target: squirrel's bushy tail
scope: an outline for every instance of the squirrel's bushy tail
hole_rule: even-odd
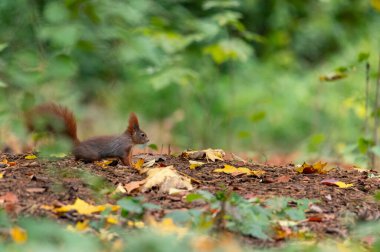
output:
[[[77,129],[76,120],[72,112],[67,108],[63,106],[52,103],[46,103],[38,106],[34,108],[26,114],[26,120],[27,126],[29,130],[34,131],[35,129],[34,121],[35,117],[46,116],[58,118],[62,121],[64,128],[63,133],[73,141],[75,145],[80,143],[80,142],[77,136]],[[51,125],[47,125],[48,130],[53,131]],[[53,132],[56,133],[58,132]]]

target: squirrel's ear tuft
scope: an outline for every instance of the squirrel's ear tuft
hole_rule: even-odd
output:
[[[127,130],[130,134],[133,134],[133,132],[139,129],[139,124],[138,119],[135,113],[131,112],[129,118],[129,122]]]

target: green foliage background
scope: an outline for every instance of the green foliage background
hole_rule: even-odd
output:
[[[375,1],[359,0],[355,1],[335,0],[304,1],[246,0],[159,0],[106,0],[1,0],[0,5],[0,122],[21,136],[25,134],[20,119],[20,112],[38,103],[52,100],[72,107],[80,119],[92,115],[92,122],[114,132],[123,128],[128,111],[137,111],[145,125],[156,123],[162,126],[166,119],[173,121],[171,144],[183,148],[218,147],[234,150],[249,150],[257,152],[304,150],[319,154],[339,156],[354,150],[356,141],[363,132],[364,80],[364,64],[357,61],[358,53],[370,53],[371,75],[375,76],[379,43],[380,14]],[[318,77],[339,67],[352,65],[348,77],[338,82],[321,82]]]

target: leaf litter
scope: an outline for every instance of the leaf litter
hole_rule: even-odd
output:
[[[297,171],[294,165],[275,166],[269,165],[258,165],[248,162],[244,164],[239,160],[231,161],[214,158],[214,162],[204,153],[197,159],[190,157],[146,154],[144,158],[144,165],[153,159],[155,168],[141,168],[141,170],[147,169],[146,173],[118,164],[106,169],[93,163],[86,164],[76,161],[71,156],[50,161],[38,158],[34,160],[35,164],[30,166],[30,160],[25,159],[25,155],[3,155],[2,159],[17,163],[17,169],[8,168],[0,182],[0,207],[5,207],[9,213],[39,216],[59,216],[67,221],[76,228],[80,229],[86,223],[77,223],[84,221],[70,215],[71,212],[82,213],[89,213],[88,216],[99,214],[117,205],[114,196],[116,190],[117,194],[144,197],[144,202],[161,206],[165,210],[155,212],[155,218],[157,222],[161,222],[165,212],[181,209],[192,209],[196,207],[203,207],[201,203],[194,202],[190,203],[183,199],[182,189],[204,190],[214,193],[223,190],[236,193],[249,200],[260,201],[273,197],[284,196],[300,199],[305,198],[318,200],[314,209],[319,209],[323,206],[322,212],[316,210],[305,212],[306,220],[298,222],[297,227],[320,238],[333,237],[350,231],[345,224],[338,221],[341,212],[348,211],[360,218],[367,220],[380,218],[380,207],[373,199],[372,195],[380,186],[380,181],[369,177],[367,172],[359,172],[353,169],[346,170],[340,169],[326,170],[321,162],[320,166],[323,172],[307,173]],[[173,194],[173,187],[170,182],[165,191],[162,190],[162,181],[170,181],[170,176],[160,175],[161,179],[154,178],[149,189],[139,190],[143,185],[142,181],[148,178],[148,170],[161,169],[168,166],[182,181],[187,181],[186,186]],[[241,239],[247,244],[252,244],[260,246],[272,246],[285,239],[303,235],[291,230],[285,225],[280,227],[277,234],[278,240],[268,240],[264,241],[253,237],[242,236]],[[95,198],[92,189],[82,177],[78,177],[78,172],[85,172],[103,180],[109,184],[101,187],[106,192],[100,200]],[[232,176],[231,173],[213,171],[217,169],[224,169],[225,165],[232,166],[228,169],[246,168],[251,171],[260,170],[264,171],[261,177],[246,175],[247,170],[243,169],[242,176]],[[340,188],[336,185],[328,187],[320,182],[331,178],[354,185],[354,190]],[[199,168],[189,169],[189,159],[195,161],[204,163]],[[141,181],[136,190],[126,185],[137,181]],[[77,198],[83,200],[83,208],[75,204]],[[111,226],[118,221],[107,215]],[[191,185],[191,178],[199,182]],[[313,169],[319,170],[318,165],[313,164]],[[49,202],[48,207],[34,207],[45,205]],[[270,180],[277,183],[265,183]],[[157,175],[159,170],[151,173]],[[91,204],[87,202],[96,202],[99,204]],[[333,234],[330,230],[337,230]],[[135,221],[130,221],[132,226]],[[135,163],[139,159],[134,158]],[[370,171],[376,176],[376,172]]]

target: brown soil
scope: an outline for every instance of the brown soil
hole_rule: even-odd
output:
[[[373,193],[380,188],[380,180],[376,178],[368,178],[368,172],[359,172],[355,170],[334,169],[327,174],[300,174],[294,171],[294,165],[275,166],[252,164],[244,164],[244,166],[256,170],[260,169],[266,172],[264,176],[260,178],[244,175],[233,176],[228,174],[212,172],[216,168],[221,168],[225,164],[237,166],[243,166],[242,162],[230,161],[208,163],[194,170],[190,170],[188,161],[182,158],[165,155],[158,159],[161,166],[173,165],[180,172],[193,178],[194,188],[215,192],[222,189],[235,192],[247,198],[257,197],[261,199],[265,199],[275,196],[286,196],[294,198],[306,198],[320,200],[317,204],[323,213],[309,212],[306,217],[320,216],[311,221],[302,222],[299,226],[307,228],[319,238],[324,238],[330,236],[344,238],[349,232],[347,217],[351,213],[357,220],[374,220],[380,217],[380,208],[378,203],[373,200]],[[54,214],[39,207],[43,205],[54,205],[71,204],[78,197],[88,202],[95,203],[115,202],[110,194],[118,184],[124,185],[130,182],[142,180],[146,177],[134,169],[119,165],[102,168],[92,163],[86,164],[75,161],[71,158],[52,160],[26,160],[23,155],[13,155],[3,154],[1,158],[16,162],[16,165],[0,169],[0,173],[4,172],[4,176],[0,181],[0,198],[8,192],[14,193],[19,198],[14,213],[30,216],[45,216],[56,218]],[[193,207],[190,203],[184,201],[182,196],[176,196],[160,193],[156,189],[145,193],[133,192],[131,196],[144,195],[147,201],[161,206],[163,210],[157,214],[158,218],[172,209],[181,209]],[[321,181],[328,178],[334,178],[347,183],[354,183],[353,187],[345,189],[322,184]],[[276,244],[280,241],[262,241],[249,237],[240,237],[250,244],[269,246]],[[77,221],[68,215],[66,219],[70,221]],[[149,154],[145,154],[145,159],[154,158]]]

